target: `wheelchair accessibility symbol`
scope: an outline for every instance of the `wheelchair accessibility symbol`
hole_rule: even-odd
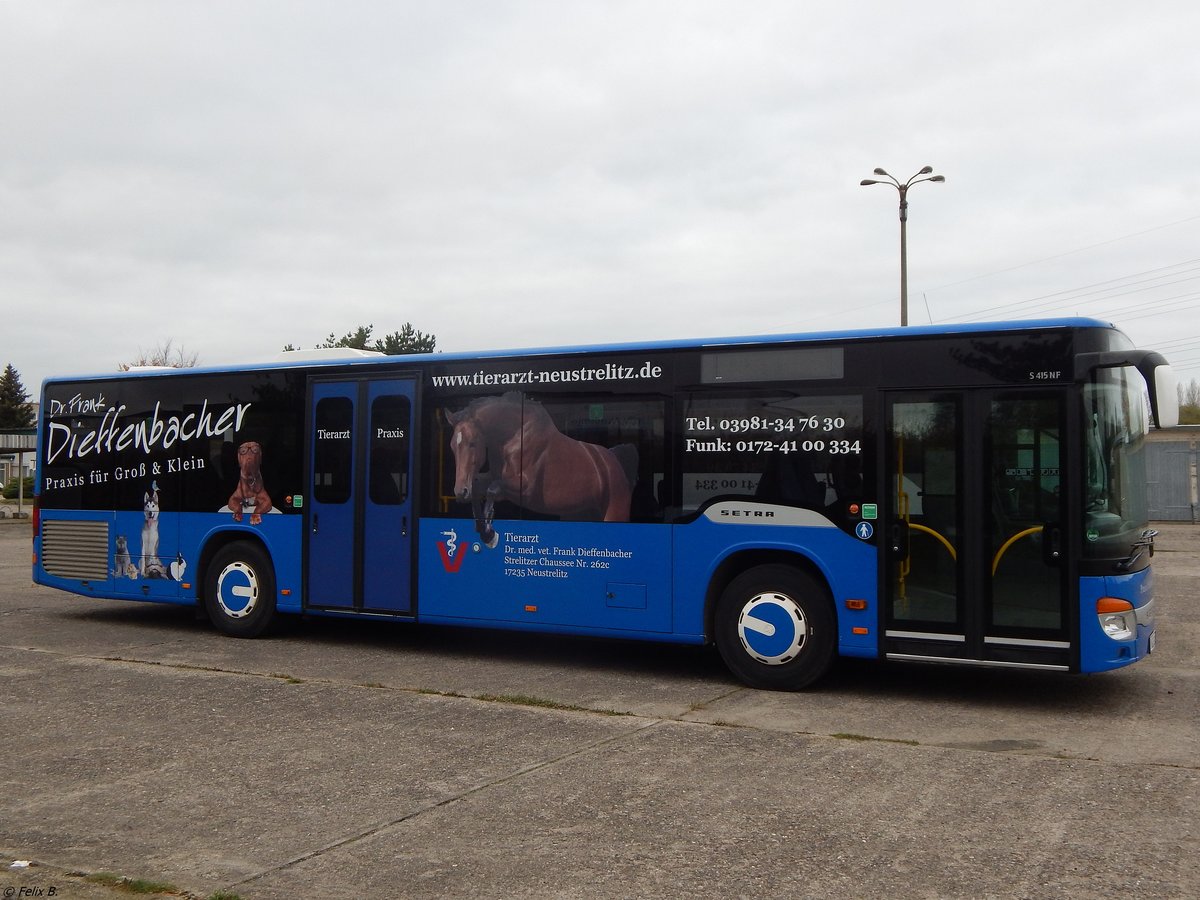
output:
[[[870,522],[862,521],[856,526],[855,531],[858,537],[863,540],[869,540],[873,535],[873,526]]]

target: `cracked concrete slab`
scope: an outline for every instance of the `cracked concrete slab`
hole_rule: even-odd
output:
[[[178,608],[73,597],[29,585],[27,528],[0,528],[0,886],[62,886],[61,897],[129,896],[82,880],[85,872],[107,871],[168,882],[191,898],[225,890],[246,898],[444,896],[772,896],[1189,896],[1200,894],[1200,723],[1200,632],[1192,579],[1200,570],[1200,530],[1165,528],[1158,555],[1161,637],[1155,657],[1129,670],[1086,678],[846,662],[808,693],[778,694],[741,688],[704,650],[523,635],[308,621],[265,641],[222,638]]]

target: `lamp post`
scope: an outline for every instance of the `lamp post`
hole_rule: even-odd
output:
[[[902,183],[882,168],[874,168],[874,174],[887,179],[886,181],[871,179],[865,179],[860,182],[861,186],[881,184],[895,187],[899,193],[900,244],[901,264],[900,284],[901,288],[901,326],[908,326],[907,267],[907,248],[906,233],[907,211],[907,193],[909,188],[918,183],[926,181],[940,183],[945,181],[944,176],[932,174],[933,168],[927,165],[906,181]]]

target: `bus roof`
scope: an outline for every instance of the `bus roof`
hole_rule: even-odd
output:
[[[936,325],[905,326],[716,337],[705,337],[651,341],[584,345],[568,345],[406,354],[393,356],[344,350],[338,355],[298,351],[295,358],[284,358],[289,354],[280,354],[268,359],[182,369],[167,367],[104,373],[52,376],[43,382],[110,380],[116,377],[159,377],[165,374],[209,374],[225,372],[304,368],[335,365],[350,367],[400,362],[427,363],[432,359],[442,362],[513,357],[555,356],[596,352],[636,352],[776,343],[882,339],[1056,329],[1116,329],[1114,323],[1087,317],[1056,318]]]

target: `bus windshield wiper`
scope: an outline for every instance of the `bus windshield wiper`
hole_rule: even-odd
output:
[[[1142,532],[1140,539],[1132,544],[1130,557],[1116,564],[1116,568],[1120,571],[1129,571],[1148,548],[1152,557],[1154,552],[1154,538],[1160,533],[1154,529],[1147,529]]]

